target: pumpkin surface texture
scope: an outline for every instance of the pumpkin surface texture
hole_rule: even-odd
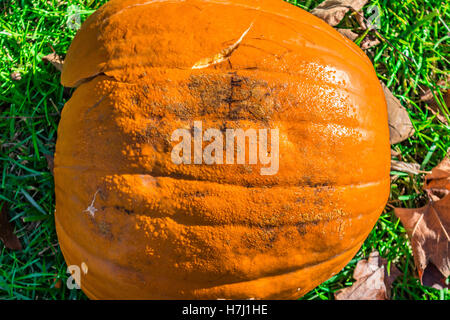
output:
[[[62,111],[55,153],[56,227],[61,249],[68,265],[87,266],[80,278],[82,290],[93,299],[242,299],[246,298],[291,299],[300,297],[341,270],[356,253],[375,224],[386,203],[389,192],[390,151],[386,104],[383,93],[370,60],[359,48],[321,20],[301,9],[282,1],[230,0],[226,1],[192,0],[112,0],[89,17],[78,32],[67,54],[62,74],[62,85],[77,88]],[[269,165],[249,162],[250,143],[246,145],[246,163],[174,163],[170,154],[179,140],[172,140],[172,133],[180,128],[195,132],[194,123],[200,120],[203,128],[255,130],[269,128],[278,130],[279,167],[275,174],[261,174],[261,169]]]

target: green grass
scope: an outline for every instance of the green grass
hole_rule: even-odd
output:
[[[41,58],[54,50],[63,55],[76,32],[67,27],[68,7],[73,4],[82,8],[82,21],[105,1],[79,1],[8,0],[0,2],[0,199],[8,203],[10,215],[16,226],[16,231],[24,247],[23,251],[11,251],[0,245],[0,299],[87,299],[80,290],[68,290],[64,284],[67,278],[65,263],[58,246],[53,218],[54,206],[53,178],[48,169],[45,156],[53,153],[60,111],[72,92],[59,85],[59,73],[53,67],[42,62]],[[370,1],[379,7],[381,15],[381,26],[378,31],[390,42],[383,42],[367,52],[373,62],[379,76],[390,88],[408,110],[416,131],[413,137],[393,147],[405,161],[420,163],[423,170],[429,170],[441,161],[450,145],[450,128],[438,120],[420,101],[420,87],[439,89],[436,83],[447,78],[449,29],[443,23],[449,21],[449,6],[443,1],[377,1]],[[417,278],[410,246],[404,228],[393,213],[392,206],[417,207],[426,203],[426,197],[421,190],[422,176],[400,174],[392,184],[390,201],[375,227],[357,255],[339,274],[306,295],[303,299],[332,299],[335,291],[351,284],[353,270],[358,260],[366,257],[374,248],[403,272],[403,276],[397,279],[392,290],[392,299],[438,300],[450,298],[448,290],[438,290],[421,286]],[[290,1],[307,10],[311,9],[321,1]],[[342,23],[342,27],[356,27],[354,19],[350,16]],[[10,74],[15,71],[20,72],[22,77],[21,81],[11,81]],[[55,287],[55,278],[62,281],[61,289]]]

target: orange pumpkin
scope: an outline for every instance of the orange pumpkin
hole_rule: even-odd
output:
[[[340,271],[356,253],[376,222],[389,194],[390,154],[386,106],[383,93],[370,60],[357,46],[318,18],[281,0],[184,1],[112,0],[90,16],[80,29],[69,49],[62,74],[63,86],[78,87],[64,108],[58,132],[54,170],[56,189],[56,226],[61,248],[68,265],[87,265],[87,273],[81,273],[81,288],[91,298],[125,299],[298,298]],[[191,130],[195,121],[201,121],[204,128],[243,128],[277,128],[279,132],[279,168],[277,174],[261,175],[262,164],[175,164],[171,159],[173,131],[182,128]]]

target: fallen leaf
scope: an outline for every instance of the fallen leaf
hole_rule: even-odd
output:
[[[354,41],[358,38],[358,34],[353,32],[352,30],[348,29],[337,29],[337,31],[349,39],[353,41]]]
[[[429,203],[423,207],[415,209],[395,208],[395,213],[400,219],[408,233],[411,243],[416,267],[418,271],[421,284],[440,289],[445,287],[449,288],[449,285],[445,283],[446,278],[450,276],[449,238],[450,228],[450,160],[448,156],[425,177],[425,181],[424,188],[427,192],[430,198]]]
[[[436,167],[432,169],[431,173],[425,177],[424,188],[427,192],[430,197],[433,201],[437,201],[442,199],[450,193],[450,157],[449,155],[450,149],[449,149],[446,156],[443,161],[439,163]]]
[[[14,81],[19,81],[23,78],[22,77],[20,72],[13,72],[10,74],[10,78]]]
[[[362,30],[366,30],[367,28],[367,24],[366,26],[365,19],[363,13],[359,12],[356,12],[356,13],[355,17]]]
[[[1,211],[0,212],[0,239],[4,244],[8,248],[14,250],[21,250],[22,246],[18,238],[14,233],[14,226],[9,220],[8,212],[6,202],[0,202]]]
[[[400,160],[402,160],[401,152],[399,152],[395,150],[391,149],[391,157],[396,157]]]
[[[430,103],[435,102],[435,101],[432,90],[429,88],[425,89],[427,90],[421,89],[425,91],[421,94],[420,99],[422,101],[426,103]],[[447,84],[450,80],[450,75],[449,78],[446,80],[442,80],[437,83],[438,86],[446,86]],[[447,89],[446,94],[448,91]]]
[[[441,122],[448,125],[448,121],[447,119],[443,114],[443,112],[439,106],[438,102],[435,99],[431,90],[432,89],[426,89],[422,94],[420,98],[420,100],[426,104],[426,108],[432,112],[432,114],[436,116],[440,122]],[[443,92],[444,101],[447,107],[450,107],[450,89],[448,89]],[[438,81],[438,86],[446,86],[449,79],[446,80],[448,81],[443,80],[439,82]]]
[[[362,50],[367,50],[381,43],[380,42],[377,38],[374,38],[370,36],[366,36],[362,41],[360,46]]]
[[[409,117],[408,113],[404,107],[402,106],[400,102],[384,84],[384,83],[380,81],[383,89],[387,105],[388,113],[388,120],[390,136],[390,143],[395,144],[405,140],[414,134],[414,129]]]
[[[347,12],[351,9],[355,11],[360,11],[369,0],[325,0],[310,12],[320,18],[332,26],[337,26],[345,16]]]
[[[44,157],[46,158],[47,162],[47,166],[50,172],[53,174],[54,166],[54,156],[52,155],[45,154]]]
[[[48,62],[50,62],[57,70],[62,71],[63,67],[64,61],[59,55],[55,53],[52,53],[48,55],[43,57],[42,60]]]
[[[373,251],[369,256],[368,260],[363,259],[358,262],[354,271],[353,278],[357,281],[351,286],[340,290],[335,293],[335,300],[388,300],[390,297],[390,292],[392,284],[397,277],[402,273],[394,266],[392,266],[389,275],[386,269],[387,267],[387,261],[379,256],[378,251]]]
[[[450,287],[445,284],[445,280],[450,274],[450,262],[448,249],[450,238],[449,239],[450,221],[450,195],[448,195],[441,200],[437,201],[432,201],[422,208],[413,209],[395,208],[395,213],[400,219],[409,235],[413,252],[415,264],[419,274],[419,278],[422,284],[437,288]],[[440,271],[440,278],[435,275],[430,276],[428,273],[434,269],[429,267],[431,262]],[[434,283],[426,282],[424,280],[434,279]]]
[[[416,163],[409,163],[401,161],[393,160],[391,160],[391,170],[409,173],[416,175],[424,172],[420,170],[420,165]]]

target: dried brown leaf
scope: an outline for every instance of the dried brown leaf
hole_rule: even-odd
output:
[[[372,36],[368,36],[364,38],[361,43],[361,49],[363,50],[367,50],[381,43],[380,42],[377,38],[370,37]]]
[[[12,72],[10,75],[11,80],[15,81],[19,81],[23,78],[22,77],[20,72]]]
[[[310,12],[320,18],[332,26],[337,26],[345,16],[347,12],[351,9],[355,11],[360,11],[369,0],[325,0]]]
[[[414,134],[414,129],[406,109],[402,106],[400,102],[384,84],[385,83],[381,82],[385,97],[387,105],[388,113],[388,120],[390,136],[390,143],[395,144],[400,142],[408,138]]]
[[[427,89],[421,96],[420,98],[425,104],[426,102],[426,108],[432,112],[432,114],[436,116],[441,123],[448,125],[448,121],[447,119],[443,114],[443,112],[439,106],[438,102],[435,99],[431,90]],[[447,107],[450,107],[450,90],[448,89],[443,92],[444,100],[445,103]],[[437,84],[440,85],[445,85],[445,81],[442,81]]]
[[[354,41],[358,38],[358,34],[353,32],[352,30],[348,29],[336,29],[337,31],[352,41]]]
[[[430,202],[424,207],[415,209],[395,208],[395,213],[400,219],[407,231],[411,242],[415,263],[422,284],[437,288],[450,287],[445,284],[445,280],[450,274],[450,259],[449,255],[450,229],[450,158],[447,156],[441,163],[432,170],[425,178],[424,188],[427,192],[430,198]]]
[[[430,174],[425,177],[424,190],[426,190],[428,194],[433,201],[437,201],[442,199],[450,193],[450,156],[447,154],[443,161],[433,168]]]
[[[373,251],[369,256],[368,260],[363,259],[358,262],[353,275],[356,282],[351,286],[340,290],[335,293],[336,300],[388,300],[390,296],[390,291],[393,281],[402,273],[394,266],[391,267],[390,274],[386,271],[387,265],[387,261],[381,257],[377,251]]]
[[[420,165],[416,163],[409,163],[401,161],[393,160],[391,160],[391,169],[395,171],[405,172],[406,173],[410,173],[415,175],[424,172],[420,170]]]
[[[47,166],[50,172],[53,174],[54,166],[54,156],[52,155],[46,155],[48,154],[44,155],[47,161]]]
[[[432,90],[429,88],[424,87],[427,89],[421,89],[424,90],[420,97],[420,100],[426,103],[431,103],[435,102],[435,101]],[[450,80],[450,75],[449,78],[446,80],[442,80],[437,83],[438,86],[447,86],[447,85]],[[445,91],[448,92],[448,91],[449,90]]]
[[[13,224],[9,220],[8,212],[6,202],[0,202],[1,209],[0,214],[0,239],[4,244],[8,248],[14,250],[21,250],[22,246],[19,240],[15,234]]]
[[[407,231],[410,238],[412,248],[416,267],[417,267],[420,279],[422,284],[438,288],[449,287],[445,284],[445,280],[450,274],[450,262],[448,249],[450,238],[449,239],[450,221],[450,195],[448,195],[441,200],[437,201],[432,201],[422,208],[412,209],[396,208],[395,213],[399,218]],[[438,269],[441,274],[440,277],[427,274],[433,271],[433,267],[429,268],[431,263]],[[429,283],[430,278],[434,279],[434,283]],[[424,282],[425,278],[429,282]]]
[[[43,57],[42,60],[48,62],[50,62],[57,70],[62,71],[63,67],[64,61],[59,55],[55,53],[52,53],[48,55]]]
[[[402,157],[401,152],[399,152],[395,150],[391,149],[391,157],[396,157],[400,160],[402,160]]]

